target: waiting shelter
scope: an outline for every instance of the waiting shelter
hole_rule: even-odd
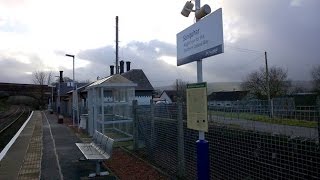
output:
[[[96,130],[110,137],[116,141],[124,141],[132,139],[133,120],[132,115],[132,102],[135,97],[135,90],[136,84],[119,74],[115,74],[108,77],[98,80],[90,85],[86,88],[88,92],[88,134],[93,135],[95,130]]]

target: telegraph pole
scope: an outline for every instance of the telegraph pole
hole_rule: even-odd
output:
[[[268,102],[270,114],[269,113],[270,117],[273,117],[273,106],[271,102],[270,91],[269,75],[268,66],[267,53],[265,50],[265,61],[266,75],[267,91]]]
[[[118,16],[116,16],[116,74],[119,74],[119,69],[118,60],[119,62],[118,55]]]

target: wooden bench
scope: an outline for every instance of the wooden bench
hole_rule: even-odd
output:
[[[95,131],[92,142],[90,143],[76,143],[76,145],[80,150],[87,160],[95,160],[96,162],[96,173],[93,173],[88,176],[90,177],[109,175],[109,172],[100,172],[100,168],[101,162],[110,158],[112,153],[112,149],[114,140],[101,133],[97,131]]]

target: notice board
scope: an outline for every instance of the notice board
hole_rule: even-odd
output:
[[[208,116],[207,93],[207,83],[206,82],[202,83],[187,84],[187,128],[192,129],[200,131],[208,132]]]

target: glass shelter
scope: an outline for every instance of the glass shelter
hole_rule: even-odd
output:
[[[137,85],[131,81],[125,78],[119,74],[117,74],[98,80],[90,85],[86,88],[88,92],[88,131],[90,135],[93,135],[95,129],[102,133],[112,138],[116,141],[124,141],[132,139],[132,129],[133,125],[132,112],[132,102],[135,97],[135,88]]]

